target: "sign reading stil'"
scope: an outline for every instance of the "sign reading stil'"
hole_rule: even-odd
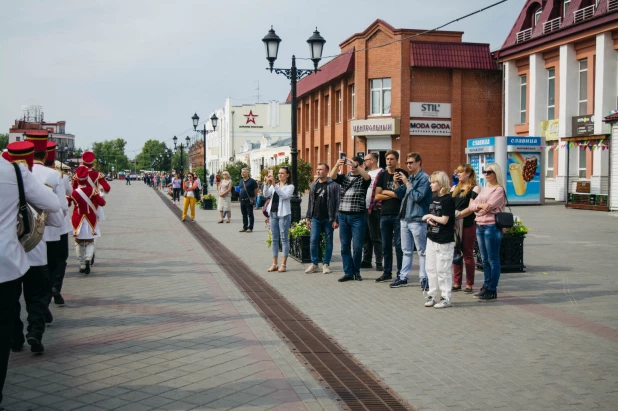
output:
[[[437,103],[415,102],[410,102],[410,117],[415,118],[415,117],[430,118],[451,118],[451,103]]]
[[[451,136],[451,121],[424,120],[410,119],[410,135],[434,135]]]

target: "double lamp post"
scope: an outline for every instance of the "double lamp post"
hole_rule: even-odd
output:
[[[203,179],[202,183],[203,189],[203,195],[207,195],[207,186],[208,182],[207,177],[206,147],[206,142],[207,134],[215,131],[218,124],[218,118],[214,112],[210,119],[213,130],[206,130],[206,123],[203,124],[203,130],[196,130],[199,123],[199,116],[195,113],[192,117],[193,126],[195,131],[201,133],[203,136],[203,157],[204,161],[203,172]],[[203,206],[204,208],[204,201],[202,201]]]
[[[177,147],[177,142],[178,138],[175,136],[173,137],[174,147],[174,151],[176,151],[179,147],[180,151],[180,170],[181,178],[184,178],[184,172],[183,174],[184,169],[183,156],[183,152],[184,146],[188,148],[190,143],[190,138],[188,135],[185,139],[186,143],[183,147],[183,145],[182,141],[180,145],[181,146]]]
[[[314,73],[318,73],[318,64],[322,57],[323,46],[326,41],[320,34],[316,28],[313,34],[307,41],[309,45],[311,58],[314,64],[314,69],[300,69],[296,67],[296,57],[292,55],[292,65],[290,69],[286,69],[274,68],[274,63],[277,58],[279,44],[282,40],[275,32],[271,25],[271,28],[267,34],[262,40],[265,46],[266,53],[266,57],[269,63],[267,70],[273,71],[277,74],[282,74],[291,81],[291,144],[290,148],[292,161],[291,168],[294,190],[293,196],[291,199],[291,221],[296,222],[300,221],[301,215],[301,200],[298,194],[297,152],[297,82],[305,76]]]

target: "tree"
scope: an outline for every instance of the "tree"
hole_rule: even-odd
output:
[[[9,135],[7,134],[0,134],[0,151],[4,150],[7,146],[9,141]]]
[[[92,150],[96,157],[96,162],[95,167],[100,171],[106,173],[110,172],[113,166],[116,173],[129,167],[129,160],[125,153],[125,148],[127,143],[123,138],[118,138],[113,140],[106,140],[102,142],[97,142],[93,143]]]
[[[297,158],[298,182],[298,192],[301,197],[307,189],[309,191],[310,185],[314,179],[313,177],[312,166],[307,162],[301,158]],[[279,169],[283,166],[291,167],[287,162],[276,165],[269,168],[264,168],[261,172],[261,179],[264,180],[268,173],[268,169],[273,170],[273,175],[277,177]]]
[[[241,175],[241,170],[244,168],[250,168],[247,164],[241,161],[237,161],[233,163],[228,163],[225,169],[230,175],[230,179],[235,186],[240,185]]]
[[[141,152],[136,156],[137,170],[148,170],[167,171],[171,168],[169,159],[170,157],[170,151],[164,142],[160,142],[157,140],[149,139],[144,145]]]

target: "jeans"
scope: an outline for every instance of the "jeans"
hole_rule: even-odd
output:
[[[484,286],[486,286],[489,291],[496,291],[501,272],[500,259],[500,248],[502,236],[502,230],[498,229],[494,223],[490,225],[477,225],[477,240],[483,263],[484,279]]]
[[[419,257],[419,279],[427,278],[427,274],[425,268],[425,254],[427,237],[426,232],[426,222],[407,222],[404,220],[400,220],[401,238],[402,251],[403,253],[402,267],[399,278],[402,280],[407,279],[413,263],[413,252],[415,246]]]
[[[332,257],[333,247],[333,231],[332,223],[328,218],[320,219],[312,218],[311,221],[310,244],[310,252],[311,260],[314,265],[317,265],[319,260],[319,244],[322,231],[325,233],[325,249],[323,261],[323,265],[329,265]]]
[[[255,205],[256,209],[262,207],[264,203],[264,196],[260,194],[258,194],[255,201],[256,203]]]
[[[247,230],[248,229],[253,230],[254,223],[254,219],[253,206],[248,199],[239,199],[241,211],[243,218],[243,229]]]
[[[367,214],[366,225],[366,230],[364,238],[364,242],[363,261],[371,264],[372,254],[375,253],[375,257],[376,265],[381,265],[383,260],[383,248],[380,230],[380,210],[373,210],[371,214]]]
[[[195,220],[195,210],[196,198],[194,197],[184,197],[182,220],[185,220],[187,215],[187,211],[190,206],[190,208],[191,220]]]
[[[449,301],[451,297],[453,282],[452,270],[453,264],[454,242],[443,244],[434,242],[428,238],[427,242],[426,259],[426,267],[429,287],[428,296],[438,300],[438,296],[441,292],[441,297]]]
[[[383,273],[387,275],[392,275],[393,257],[392,249],[394,240],[397,264],[397,275],[399,275],[402,267],[402,263],[403,255],[401,245],[401,227],[399,217],[396,215],[382,215],[380,221],[380,228],[382,240],[384,267]]]
[[[279,245],[281,241],[283,257],[287,259],[290,247],[289,240],[289,231],[291,223],[291,215],[280,217],[278,217],[277,212],[271,212],[269,220],[270,222],[270,227],[272,238],[271,248],[273,257],[278,257]]]
[[[352,278],[356,276],[360,276],[360,266],[362,258],[363,242],[366,225],[366,214],[349,214],[339,213],[338,220],[340,232],[341,254],[343,262],[344,276]],[[353,254],[352,252],[353,245]]]
[[[173,188],[173,201],[179,201],[180,199],[180,195],[181,189],[179,188]]]

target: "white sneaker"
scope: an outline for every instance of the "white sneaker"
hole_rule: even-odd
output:
[[[426,303],[423,305],[426,307],[432,307],[436,305],[436,302],[433,297],[429,296],[428,298],[427,296]]]
[[[310,273],[314,273],[318,270],[318,266],[314,264],[310,264],[308,268],[305,271],[305,273],[310,274]]]
[[[322,269],[323,274],[330,274],[331,272],[331,271],[328,264],[323,264]]]
[[[434,308],[438,309],[451,307],[451,304],[449,300],[442,298],[439,302],[434,305]]]

